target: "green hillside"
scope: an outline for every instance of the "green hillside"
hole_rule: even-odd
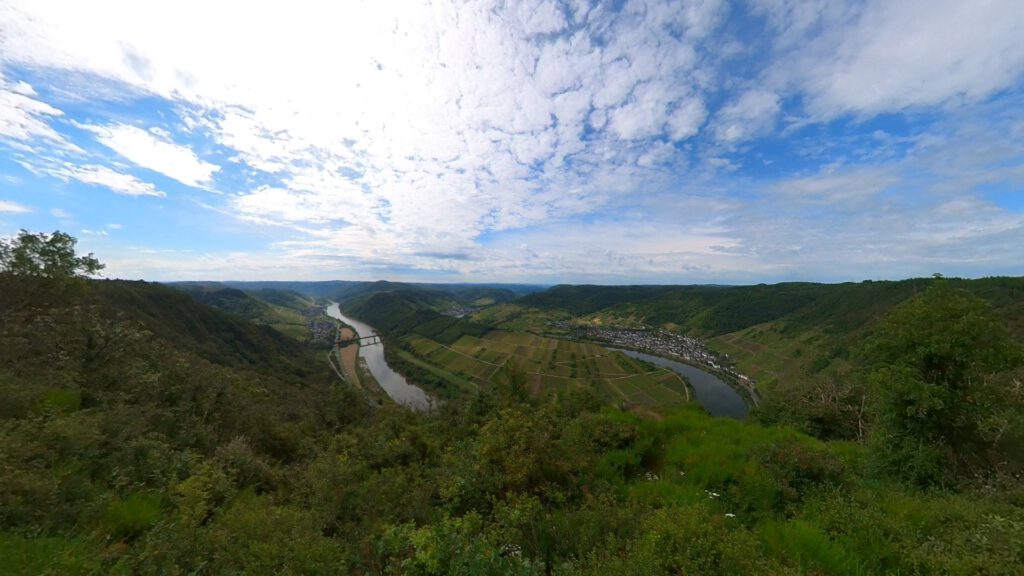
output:
[[[858,383],[865,341],[875,325],[891,311],[940,282],[979,297],[994,307],[1001,321],[1019,341],[1024,341],[1024,278],[995,277],[974,280],[933,278],[836,284],[792,283],[749,286],[557,286],[475,314],[473,320],[490,326],[558,336],[569,335],[564,326],[616,328],[660,327],[705,338],[710,349],[727,356],[739,371],[755,380],[762,404],[753,414],[764,422],[787,423],[821,436],[851,438],[865,434],[862,427],[851,421],[850,413],[863,410],[864,389]]]
[[[521,298],[515,303],[523,306],[568,312],[575,316],[602,314],[624,317],[635,316],[647,324],[659,326],[668,324],[709,336],[726,334],[768,322],[783,321],[787,329],[795,331],[811,328],[837,333],[845,333],[858,329],[899,303],[928,288],[934,278],[897,281],[873,281],[839,284],[789,283],[748,286],[559,286]],[[1024,330],[1024,278],[986,278],[977,280],[946,279],[952,284],[990,301],[1008,314],[1008,318],[1017,329]]]
[[[275,344],[270,332],[199,304],[183,294],[152,284],[99,282],[53,287],[4,279],[0,364],[0,563],[7,574],[221,574],[225,573],[480,574],[1017,574],[1024,565],[1024,495],[1012,469],[997,469],[923,489],[897,469],[885,468],[887,451],[872,443],[822,442],[792,429],[716,419],[688,407],[654,418],[618,411],[584,387],[531,391],[527,373],[510,368],[470,401],[450,401],[429,415],[388,408],[373,411],[349,389],[329,384],[315,368],[303,376],[240,358],[206,359],[202,350],[229,350],[233,339],[246,334],[258,355],[290,354],[293,366],[308,362],[300,349]],[[898,366],[900,336],[879,353]],[[885,424],[886,434],[915,434],[898,420]],[[909,310],[897,325],[910,325],[929,310]],[[991,454],[1005,464],[1012,451]]]
[[[185,293],[157,284],[118,281],[46,280],[0,276],[0,441],[0,564],[6,574],[63,574],[123,572],[128,568],[115,568],[144,533],[171,520],[171,510],[183,510],[186,486],[218,491],[269,490],[284,485],[286,469],[305,460],[324,436],[361,414],[365,403],[335,385],[325,363],[291,338],[199,303]]]
[[[233,314],[250,321],[272,327],[282,333],[302,341],[309,341],[312,337],[310,312],[320,308],[316,298],[285,289],[277,288],[254,287],[245,290],[214,282],[177,282],[168,285],[190,294],[199,302]]]
[[[369,399],[337,381],[320,355],[271,329],[203,304],[181,291],[150,283],[83,280],[75,263],[40,272],[0,258],[0,570],[5,574],[399,574],[418,575],[789,574],[1020,574],[1024,568],[1024,350],[1008,326],[1016,283],[992,284],[988,301],[952,282],[937,282],[867,323],[848,383],[862,390],[815,387],[809,397],[822,399],[819,422],[864,428],[855,441],[814,438],[790,426],[711,418],[693,405],[681,402],[662,411],[626,409],[601,386],[536,385],[536,373],[591,381],[646,368],[589,351],[598,347],[483,326],[422,308],[400,290],[378,292],[349,310],[389,320],[388,347],[428,366],[443,381],[461,378],[475,387],[474,394],[454,395],[431,413],[413,412],[389,404],[371,409]],[[470,373],[497,364],[493,373]]]
[[[182,282],[167,284],[170,286],[185,291],[191,295],[198,301],[209,306],[232,313],[255,322],[269,314],[269,307],[264,303],[241,290],[230,288],[216,282]]]

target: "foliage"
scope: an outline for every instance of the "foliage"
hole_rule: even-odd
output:
[[[799,380],[784,387],[777,387],[762,403],[754,413],[758,421],[767,424],[780,424],[785,423],[796,426],[803,431],[818,438],[851,440],[862,439],[867,433],[869,422],[869,394],[867,388],[855,378],[848,376]]]
[[[873,361],[869,379],[876,393],[874,442],[883,467],[910,481],[925,484],[949,482],[988,468],[1003,459],[992,452],[1006,426],[991,426],[992,421],[1011,419],[1020,407],[1020,399],[1012,397],[995,376],[1021,365],[1021,351],[986,301],[939,281],[921,295],[897,307],[874,332],[866,352]]]
[[[75,252],[76,239],[65,233],[58,231],[48,234],[40,233],[34,234],[22,229],[14,239],[0,239],[0,273],[21,276],[52,278],[86,277],[95,275],[105,267],[91,254],[79,257]]]
[[[587,389],[533,390],[521,370],[510,366],[476,395],[449,400],[428,414],[387,405],[374,409],[355,391],[335,385],[321,359],[290,341],[161,286],[143,283],[86,282],[66,298],[54,299],[31,278],[7,279],[19,292],[0,291],[5,321],[0,326],[0,562],[5,574],[874,574],[1020,574],[1024,565],[1024,490],[1014,468],[1000,467],[953,489],[900,483],[868,466],[877,444],[815,439],[788,425],[714,419],[692,406],[650,418],[613,408]],[[987,461],[1013,452],[1021,411],[995,410],[996,402],[1013,402],[1013,385],[1022,377],[995,319],[963,294],[924,294],[878,327],[877,336],[858,358],[872,375],[905,375],[911,389],[967,381],[967,390],[1000,394],[978,409],[951,418],[929,401],[924,414],[942,426],[884,414],[901,396],[879,397],[877,423],[909,439],[914,434],[953,431],[944,446],[973,446],[983,440]],[[828,411],[829,426],[840,426],[846,411]],[[989,350],[963,350],[965,342],[983,343]],[[894,379],[872,377],[871,386],[889,385]]]
[[[141,534],[155,523],[160,515],[160,499],[154,495],[142,493],[133,493],[124,498],[116,498],[108,504],[104,520],[107,532],[113,537],[119,539],[133,538]]]
[[[787,333],[814,329],[837,335],[853,333],[890,311],[893,307],[932,285],[936,279],[910,279],[899,281],[871,281],[837,284],[793,283],[746,286],[573,286],[561,285],[517,299],[516,304],[548,310],[564,310],[578,316],[600,313],[620,317],[636,317],[650,325],[659,326],[668,324],[707,335],[721,335],[764,323],[779,321]],[[948,284],[968,291],[1009,312],[1008,319],[1014,327],[1024,330],[1024,279],[995,277],[973,280],[947,279]]]
[[[315,340],[315,331],[311,329],[309,314],[311,310],[319,311],[320,306],[316,299],[293,291],[275,288],[256,288],[244,290],[216,282],[176,282],[168,285],[186,292],[199,302],[240,317],[252,322],[272,327],[284,334],[303,341]],[[325,322],[333,323],[325,318],[320,319]]]

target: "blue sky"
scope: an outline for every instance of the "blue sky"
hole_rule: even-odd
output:
[[[1024,274],[1024,9],[1019,0],[957,1],[698,0],[677,2],[495,1],[463,2],[74,2],[6,0],[0,10],[0,234],[63,229],[106,264],[108,277],[151,279],[378,279],[481,282],[730,283],[863,280],[942,274],[969,277]]]

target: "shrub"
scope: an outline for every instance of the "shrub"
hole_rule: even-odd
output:
[[[159,518],[161,514],[161,502],[159,496],[139,492],[130,494],[124,498],[115,498],[108,504],[103,524],[107,533],[115,538],[130,540],[140,535],[152,526]]]

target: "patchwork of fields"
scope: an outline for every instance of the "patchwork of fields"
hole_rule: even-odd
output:
[[[478,386],[487,386],[506,363],[512,362],[526,371],[535,390],[552,389],[593,388],[611,401],[651,408],[675,407],[687,402],[689,397],[687,386],[681,377],[674,372],[610,351],[596,345],[542,337],[530,333],[494,331],[482,337],[464,336],[449,346],[418,335],[405,337],[416,356]]]

